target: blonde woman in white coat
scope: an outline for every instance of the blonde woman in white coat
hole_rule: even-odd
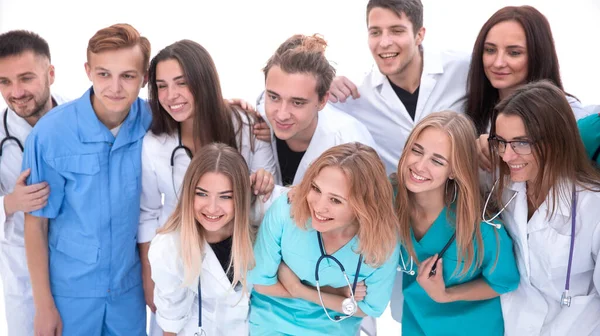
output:
[[[600,266],[598,260],[600,249],[600,173],[592,167],[578,133],[575,118],[563,91],[546,80],[522,86],[498,104],[493,114],[489,141],[493,164],[492,171],[496,172],[495,202],[513,239],[521,281],[517,290],[501,296],[506,336],[540,335],[544,336],[581,335],[600,335]]]
[[[152,278],[155,282],[154,299],[157,322],[164,331],[164,335],[190,335],[198,331],[200,313],[202,328],[207,335],[248,335],[249,285],[246,280],[246,272],[254,266],[252,243],[256,228],[252,225],[259,221],[265,205],[252,194],[248,169],[244,159],[235,149],[223,144],[210,144],[201,148],[192,161],[184,177],[181,196],[172,215],[153,240],[150,247],[149,258],[152,270]],[[201,295],[197,293],[200,283]]]

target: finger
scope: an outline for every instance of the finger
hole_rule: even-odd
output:
[[[330,91],[330,95],[329,96],[328,101],[332,103],[337,103],[338,101],[338,100],[335,95],[332,91]]]
[[[351,96],[352,93],[349,87],[345,86],[342,86],[340,89],[340,90],[344,96],[344,97],[348,97]]]
[[[63,321],[59,320],[58,324],[55,330],[56,330],[56,336],[62,336],[63,331],[63,327],[62,322]]]
[[[343,77],[343,82],[345,86],[349,91],[349,92],[348,96],[352,96],[354,100],[355,99],[359,98],[360,96],[358,89],[354,83],[347,78]]]
[[[23,193],[28,194],[36,193],[37,192],[44,189],[44,188],[48,188],[48,193],[49,191],[49,187],[47,182],[42,182],[34,184],[30,185],[27,185],[21,184],[20,188],[22,188]]]
[[[436,270],[436,274],[434,275],[434,279],[439,280],[443,280],[443,267],[442,258],[440,258],[437,263]]]
[[[19,184],[26,185],[26,180],[29,175],[30,175],[31,170],[32,169],[28,168],[19,175],[16,182],[16,185],[21,185]]]
[[[341,85],[340,87],[334,86],[332,83],[332,86],[330,90],[330,96],[334,96],[336,100],[335,102],[338,102],[343,103],[346,101],[346,97],[347,97],[341,90]]]
[[[254,184],[254,194],[257,195],[262,191],[264,187],[263,187],[265,175],[266,171],[265,170],[261,168],[256,172],[256,176]]]
[[[46,184],[46,186],[38,190],[27,193],[27,198],[31,200],[37,200],[41,198],[46,199],[48,198],[50,191],[49,185],[48,187]]]

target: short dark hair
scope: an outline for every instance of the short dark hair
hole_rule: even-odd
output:
[[[37,34],[29,31],[21,30],[14,30],[0,34],[0,58],[19,55],[25,52],[30,51],[36,55],[45,57],[50,61],[51,59],[49,45],[44,39]]]
[[[373,8],[381,8],[390,10],[397,14],[400,17],[403,12],[413,25],[413,33],[416,34],[423,26],[423,6],[421,0],[369,0],[366,12],[368,26],[368,15]]]

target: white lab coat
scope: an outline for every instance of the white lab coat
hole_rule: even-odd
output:
[[[155,283],[154,302],[157,308],[156,319],[158,326],[167,332],[172,332],[182,336],[194,335],[198,328],[198,318],[199,312],[197,282],[190,286],[182,286],[184,275],[183,265],[180,255],[180,233],[177,231],[166,234],[156,235],[152,241],[149,252],[149,258],[152,270],[152,278]],[[234,290],[217,258],[209,244],[205,242],[201,273],[202,305],[202,318],[203,328],[206,334],[211,336],[248,335],[249,295],[243,293],[240,284]],[[260,219],[275,199],[287,192],[287,188],[276,186],[270,199],[265,204],[259,198],[253,205],[252,217]],[[251,284],[248,284],[248,294],[251,290]]]
[[[148,132],[143,140],[142,155],[142,191],[140,205],[141,209],[140,216],[140,225],[138,231],[138,243],[150,242],[156,234],[156,230],[164,224],[176,207],[178,200],[178,196],[183,178],[191,160],[182,149],[178,150],[175,156],[173,174],[170,165],[171,153],[178,144],[178,134],[169,135],[165,134],[159,135]],[[250,136],[251,128],[250,121],[242,114],[243,125],[239,139],[238,147],[251,172],[255,172],[261,167],[273,174],[276,180],[276,162],[269,144],[258,139],[254,139],[254,153],[251,149]],[[155,314],[151,314],[150,331],[150,336],[162,336],[162,332],[157,324]],[[238,126],[234,118],[234,128]]]
[[[508,184],[503,196],[505,204],[516,191],[516,197],[507,207],[502,215],[506,228],[512,237],[521,279],[518,290],[500,296],[505,324],[505,335],[510,336],[540,335],[545,336],[588,335],[600,335],[600,266],[598,262],[600,247],[600,193],[583,190],[579,191],[577,200],[575,241],[570,283],[571,307],[560,307],[560,299],[565,287],[571,235],[571,202],[562,200],[558,204],[554,216],[548,220],[546,215],[549,205],[548,199],[538,208],[528,222],[527,211],[526,187],[524,182]]]
[[[361,122],[329,105],[326,105],[324,109],[318,112],[318,120],[316,128],[310,143],[299,165],[293,181],[293,185],[299,184],[310,164],[324,152],[330,148],[338,145],[353,142],[359,142],[369,146],[377,151],[378,147],[367,129]],[[275,136],[271,129],[271,144],[276,163],[277,177],[278,181],[282,181],[281,174],[281,170],[278,163],[278,160]],[[264,92],[259,97],[257,101],[257,109],[270,128],[271,127],[265,113]]]
[[[371,133],[379,147],[379,153],[386,166],[386,172],[390,174],[397,171],[397,165],[406,141],[411,131],[418,122],[431,113],[447,110],[463,112],[466,99],[466,86],[470,60],[469,55],[447,52],[440,53],[425,49],[423,55],[424,64],[420,84],[418,100],[414,120],[410,117],[405,107],[397,96],[386,77],[374,66],[358,87],[360,98],[355,100],[350,97],[345,103],[337,103],[333,105],[350,114],[363,123]]]
[[[21,172],[23,152],[14,141],[7,141],[4,146],[4,151],[0,161],[0,274],[3,286],[7,324],[9,335],[14,336],[25,335],[29,336],[33,334],[33,325],[34,309],[32,293],[24,246],[24,212],[18,212],[7,217],[4,206],[4,199],[5,195],[12,193],[17,179]],[[17,138],[23,146],[32,128],[27,122],[10,109],[4,108],[0,111],[0,140],[6,137],[3,121],[4,113],[8,113],[7,122],[9,134]],[[60,104],[66,101],[63,97],[52,95],[55,102]]]

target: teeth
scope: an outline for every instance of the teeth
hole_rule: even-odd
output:
[[[413,177],[418,180],[423,181],[427,180],[427,178],[423,177],[419,175],[418,175],[411,170],[410,172]]]
[[[173,109],[178,109],[182,107],[183,107],[184,104],[179,104],[175,105],[170,105],[170,108]]]
[[[512,169],[518,169],[522,168],[526,166],[526,164],[521,164],[517,165],[510,165],[508,166]]]
[[[206,217],[213,220],[220,218],[222,216],[210,216],[205,214]]]
[[[385,54],[380,54],[380,57],[385,58],[390,58],[398,56],[399,53],[383,53]]]
[[[318,220],[323,221],[329,220],[330,218],[323,217],[319,216],[316,212],[315,215],[315,216]]]

